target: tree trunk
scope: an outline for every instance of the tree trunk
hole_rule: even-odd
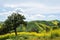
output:
[[[17,37],[17,32],[15,27],[14,32],[15,30],[15,34]]]

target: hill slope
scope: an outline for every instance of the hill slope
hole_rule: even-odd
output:
[[[48,31],[52,29],[54,30],[55,29],[59,28],[58,24],[60,21],[56,20],[52,20],[54,21],[32,21],[28,22],[26,27],[19,26],[21,27],[17,28],[17,31],[22,31],[35,32],[40,32],[45,30]]]

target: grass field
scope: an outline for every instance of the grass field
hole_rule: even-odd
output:
[[[59,23],[54,21],[54,22],[52,21],[52,22],[47,22],[47,21],[33,21],[33,22],[29,22],[26,28],[25,26],[22,25],[22,26],[21,26],[17,28],[17,34],[18,34],[17,36],[15,35],[14,30],[13,31],[11,31],[11,33],[7,33],[8,34],[0,35],[0,40],[60,40],[60,29],[59,26],[57,25]],[[0,25],[0,29],[2,27],[2,25]],[[45,28],[48,28],[48,29]],[[55,28],[55,29],[52,29]],[[52,23],[53,22],[53,23]],[[49,30],[48,30],[49,29]]]
[[[9,33],[4,35],[0,35],[0,40],[59,40],[60,38],[60,29],[58,29],[48,32],[37,33],[35,32],[18,32],[18,35],[16,37],[14,33]]]

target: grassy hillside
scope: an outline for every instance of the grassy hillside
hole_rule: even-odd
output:
[[[48,31],[52,29],[54,29],[52,30],[56,29],[60,27],[57,25],[59,22],[58,20],[54,20],[52,21],[32,21],[28,22],[26,27],[22,26],[24,27],[20,26],[21,27],[17,28],[17,31],[22,31],[35,32],[40,32],[45,30]]]
[[[59,28],[58,24],[60,21],[56,20],[52,20],[54,21],[33,21],[27,22],[27,26],[23,26],[23,25],[17,28],[18,34],[19,35],[15,36],[14,31],[10,31],[13,33],[8,33],[4,35],[0,35],[0,40],[4,40],[8,39],[13,40],[59,40],[60,38],[60,26]],[[0,26],[2,27],[1,24]]]

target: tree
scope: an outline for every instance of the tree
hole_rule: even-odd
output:
[[[22,15],[18,13],[13,13],[12,15],[8,16],[8,17],[4,23],[5,24],[4,27],[5,25],[8,31],[14,30],[15,34],[16,36],[17,34],[16,28],[20,25],[22,24],[26,25],[26,22],[24,21],[25,17]]]
[[[58,24],[58,25],[60,29],[60,21]]]

